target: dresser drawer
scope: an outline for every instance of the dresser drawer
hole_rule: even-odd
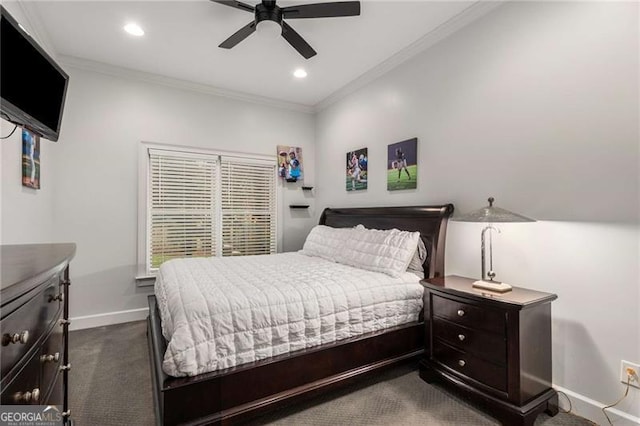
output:
[[[507,373],[506,366],[501,366],[485,361],[474,355],[454,348],[439,340],[434,340],[433,356],[434,360],[454,370],[462,375],[475,380],[497,390],[507,392]]]
[[[505,337],[506,323],[506,314],[502,311],[496,310],[485,307],[481,307],[432,294],[432,312],[433,316],[437,316],[470,328],[483,330],[495,333]]]
[[[432,325],[434,338],[444,341],[457,348],[489,361],[497,364],[506,365],[507,356],[506,339],[500,335],[477,330],[463,326],[435,317]]]
[[[58,371],[63,362],[64,357],[63,344],[63,327],[56,325],[54,327],[44,343],[41,351],[39,355],[41,370],[41,375],[40,386],[43,391],[47,392],[52,384]]]
[[[64,372],[58,372],[53,378],[54,382],[53,382],[48,394],[46,398],[46,405],[56,405],[62,407],[64,403],[64,395],[63,378]]]
[[[40,404],[44,396],[39,387],[39,380],[40,366],[39,355],[37,352],[23,367],[14,378],[2,391],[0,399],[2,405],[9,405]]]
[[[38,293],[24,304],[10,313],[0,321],[0,331],[2,335],[2,346],[0,350],[0,368],[2,376],[9,372],[13,367],[29,350],[51,326],[53,321],[58,317],[61,310],[61,302],[58,297],[62,290],[59,284],[58,277],[55,277]]]

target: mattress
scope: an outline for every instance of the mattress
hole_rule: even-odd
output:
[[[160,269],[154,286],[162,321],[162,331],[168,343],[163,362],[163,371],[172,376],[190,376],[232,367],[282,354],[316,346],[411,322],[417,321],[421,310],[423,289],[416,274],[407,272],[396,278],[382,273],[369,271],[298,253],[284,253],[271,255],[216,258],[177,259],[165,262]]]

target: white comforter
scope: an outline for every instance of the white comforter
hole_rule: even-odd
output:
[[[217,258],[178,259],[166,262],[161,267],[154,287],[162,320],[163,333],[169,344],[164,356],[163,371],[172,376],[190,376],[235,366],[281,354],[335,341],[417,320],[422,307],[423,289],[417,276],[408,272],[395,279],[382,273],[368,271],[297,253],[284,253],[275,255]]]

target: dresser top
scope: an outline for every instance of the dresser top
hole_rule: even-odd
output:
[[[44,276],[48,275],[63,263],[71,260],[75,254],[76,249],[76,245],[72,243],[62,243],[58,244],[37,244],[15,245],[0,245],[0,290],[4,291],[6,289],[17,284],[35,279],[40,276]]]
[[[511,291],[504,293],[498,293],[472,287],[473,282],[477,280],[459,276],[451,275],[451,276],[432,278],[422,281],[422,285],[435,290],[439,290],[458,295],[484,301],[491,300],[501,303],[523,307],[552,301],[556,299],[557,295],[550,293],[542,292],[514,286]]]

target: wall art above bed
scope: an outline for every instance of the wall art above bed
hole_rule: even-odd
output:
[[[363,190],[367,189],[367,182],[368,148],[362,148],[357,150],[351,151],[346,154],[346,190],[349,191]]]
[[[387,190],[392,191],[398,190],[413,189],[417,189],[417,137],[407,140],[388,145],[387,182]]]

